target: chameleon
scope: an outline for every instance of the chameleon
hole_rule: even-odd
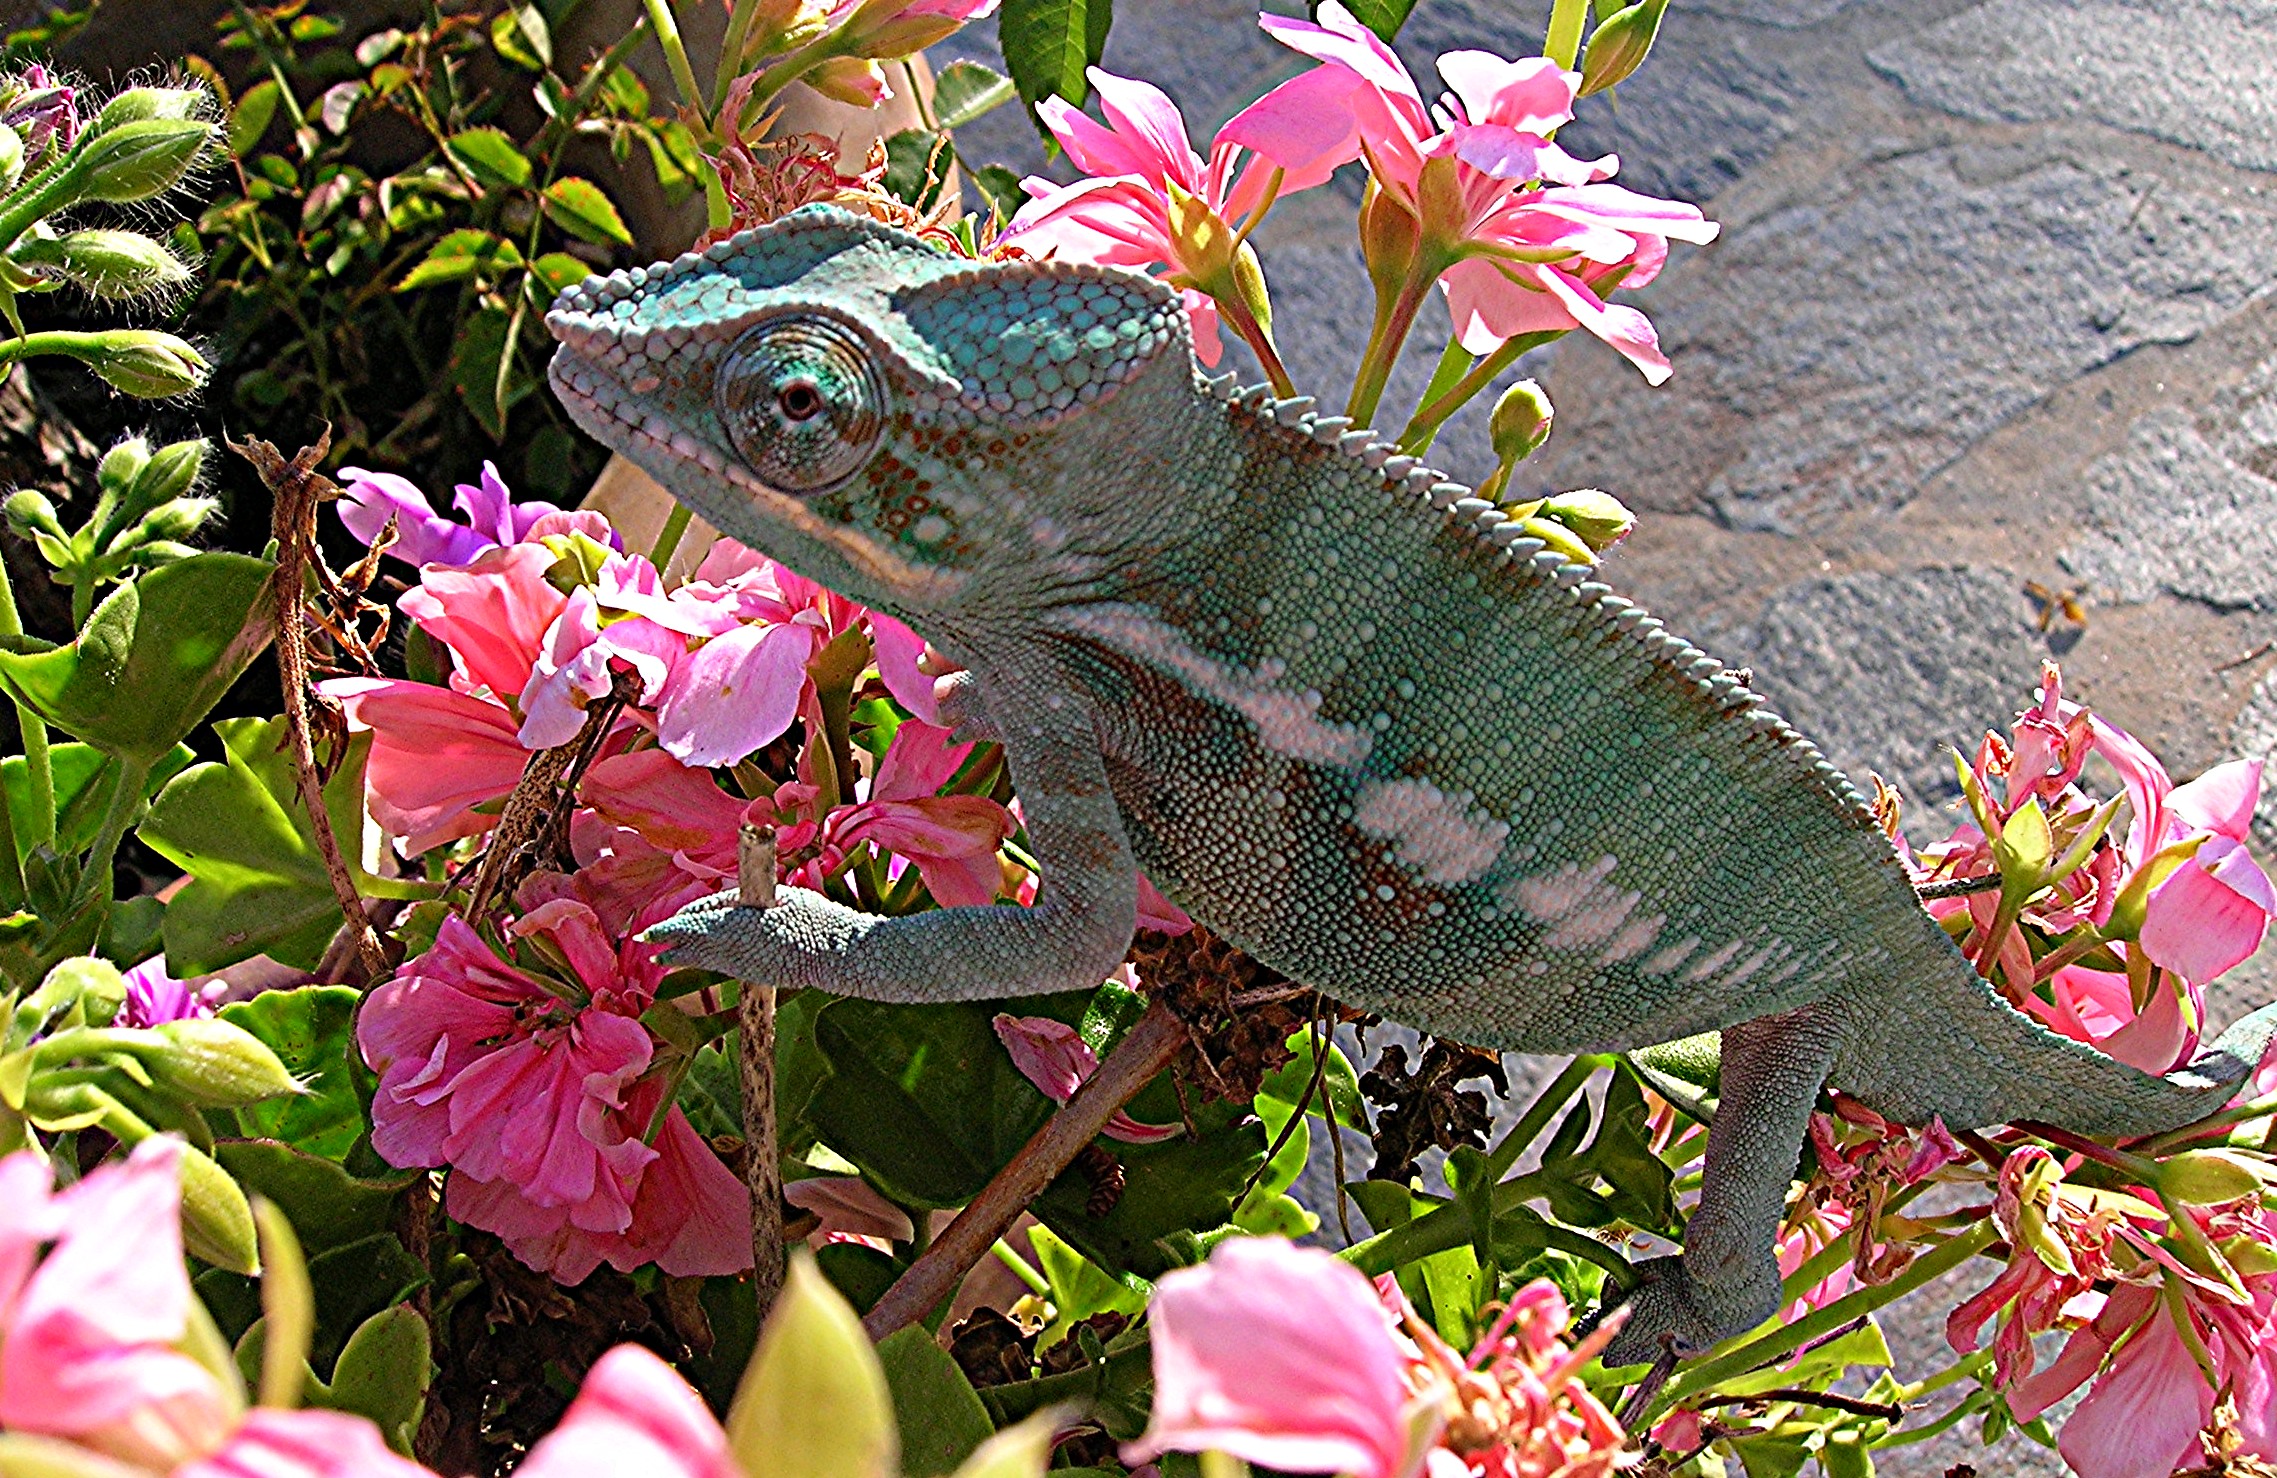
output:
[[[2277,1031],[2277,1006],[2248,1017],[2190,1066],[2156,1077],[2043,1028],[1993,993],[1921,904],[1890,841],[1848,779],[1735,674],[1455,482],[1348,419],[1201,370],[1177,292],[1142,272],[1049,260],[973,261],[836,207],[812,206],[666,263],[594,277],[564,290],[549,313],[551,387],[574,420],[718,527],[807,577],[908,623],[963,671],[936,684],[945,722],[1003,747],[1042,876],[1032,906],[960,906],[887,919],[793,888],[764,909],[718,894],[654,927],[671,963],[886,1002],[946,1002],[1093,987],[1122,961],[1134,933],[1140,872],[1196,920],[1295,981],[1406,1024],[1482,1046],[1533,1053],[1616,1052],[1720,1031],[1720,1077],[1701,1190],[1679,1253],[1642,1260],[1608,1364],[1692,1356],[1771,1317],[1780,1302],[1773,1243],[1815,1101],[1833,1087],[1897,1122],[1969,1128],[2033,1119],[2096,1135],[2142,1135],[2183,1125],[2226,1103]]]

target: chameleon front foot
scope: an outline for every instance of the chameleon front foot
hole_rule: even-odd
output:
[[[1685,1268],[1680,1256],[1653,1258],[1637,1265],[1638,1283],[1626,1299],[1627,1319],[1603,1352],[1603,1363],[1609,1367],[1650,1363],[1670,1354],[1681,1360],[1704,1353],[1721,1339],[1750,1327],[1761,1319],[1744,1320],[1735,1327],[1723,1327],[1703,1306],[1700,1287]]]
[[[804,888],[783,888],[774,903],[764,907],[744,906],[733,889],[701,899],[644,932],[643,939],[669,946],[659,959],[668,966],[710,969],[742,979],[780,986],[830,986],[825,976],[831,956],[840,956],[881,921],[875,916],[863,914]]]

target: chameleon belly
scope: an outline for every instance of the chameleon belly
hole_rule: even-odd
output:
[[[1137,855],[1163,890],[1206,923],[1293,977],[1419,1026],[1440,1024],[1496,1047],[1551,1051],[1648,1044],[1787,1009],[1889,973],[1885,928],[1934,934],[1858,795],[1816,752],[1697,652],[1624,613],[1627,602],[1504,550],[1402,480],[1236,402],[1223,423],[1241,452],[1223,538],[1162,552],[1159,577],[1057,619],[1094,665],[1117,793]]]

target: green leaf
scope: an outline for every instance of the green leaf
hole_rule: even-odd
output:
[[[582,177],[570,176],[558,180],[546,188],[543,198],[545,213],[559,227],[573,237],[595,244],[633,246],[633,239],[616,208],[600,188]]]
[[[887,164],[881,183],[892,196],[921,211],[930,209],[943,191],[952,159],[946,147],[947,135],[922,129],[898,131],[885,141]]]
[[[530,392],[534,383],[508,374],[504,409],[499,405],[498,386],[500,360],[509,350],[507,335],[511,317],[504,309],[484,308],[463,321],[452,351],[449,367],[450,381],[475,419],[495,441],[505,437],[504,413]]]
[[[532,166],[528,157],[505,131],[492,125],[466,129],[452,136],[447,143],[450,152],[476,179],[489,186],[518,187],[528,184],[532,176]]]
[[[1332,1040],[1320,1087],[1307,1105],[1307,1114],[1325,1119],[1332,1108],[1336,1122],[1364,1133],[1370,1129],[1355,1069]],[[1314,1034],[1302,1028],[1289,1037],[1286,1044],[1295,1056],[1261,1081],[1258,1098],[1269,1098],[1293,1107],[1304,1098],[1314,1072]]]
[[[269,641],[274,629],[267,594],[270,562],[236,553],[202,553],[149,572],[117,589],[95,609],[73,645],[40,652],[0,651],[0,684],[50,723],[84,742],[138,764],[154,766],[187,735]]]
[[[1416,0],[1351,0],[1347,7],[1353,16],[1385,42],[1392,42],[1414,8]],[[1308,8],[1316,19],[1319,7],[1318,0],[1313,0]]]
[[[358,1179],[332,1160],[272,1139],[219,1140],[214,1156],[244,1187],[275,1202],[283,1209],[312,1256],[359,1244],[387,1225],[404,1190],[427,1175],[423,1170],[408,1170],[382,1180]]]
[[[1005,0],[999,15],[999,42],[1013,81],[1031,112],[1044,97],[1059,96],[1079,106],[1089,94],[1085,69],[1100,62],[1112,18],[1111,0]]]
[[[276,112],[280,99],[279,87],[273,79],[264,79],[245,89],[231,111],[227,132],[227,142],[232,155],[241,157],[251,151],[264,136]]]
[[[927,1328],[911,1325],[881,1341],[876,1352],[884,1369],[900,1434],[902,1471],[911,1478],[927,1478],[952,1473],[995,1429],[968,1378]]]
[[[192,766],[167,784],[138,830],[139,837],[192,876],[169,906],[164,937],[174,973],[184,976],[215,970],[260,952],[300,968],[313,968],[342,922],[341,910],[296,791],[280,718],[223,720],[214,726],[224,745],[225,761]],[[360,893],[408,899],[433,891],[423,882],[375,877],[359,866],[364,827],[361,790],[368,736],[358,736],[323,793],[332,827]]]
[[[1094,1264],[1045,1225],[1029,1229],[1029,1243],[1036,1254],[1038,1266],[1049,1282],[1055,1321],[1038,1336],[1036,1348],[1043,1351],[1066,1337],[1076,1323],[1107,1311],[1135,1315],[1145,1308],[1148,1294],[1144,1281],[1120,1279]]]
[[[501,57],[513,64],[531,71],[542,71],[551,64],[553,57],[552,37],[544,13],[534,4],[523,3],[513,5],[492,20],[490,30],[493,45]]]
[[[993,164],[980,167],[971,172],[974,181],[995,211],[1007,220],[1014,216],[1027,198],[1020,184],[1020,176],[1009,168]]]
[[[354,1019],[360,993],[346,986],[310,986],[266,992],[222,1008],[219,1016],[251,1033],[274,1051],[292,1073],[306,1082],[311,1092],[297,1098],[260,1103],[238,1111],[239,1121],[249,1133],[281,1140],[333,1162],[344,1158],[364,1132],[369,1078],[354,1041]]]
[[[412,1441],[421,1419],[430,1376],[430,1342],[426,1323],[413,1308],[399,1304],[376,1313],[357,1327],[337,1357],[333,1378],[317,1403],[326,1408],[364,1416],[377,1425],[391,1449],[405,1457],[412,1455]]]
[[[556,293],[583,280],[592,273],[592,267],[575,256],[562,252],[542,254],[531,263],[531,269],[536,278],[551,292]]]
[[[513,244],[485,231],[469,228],[452,231],[440,239],[394,288],[397,293],[471,278],[492,279],[522,264],[522,254]]]
[[[946,65],[936,76],[933,103],[935,120],[942,129],[954,129],[965,125],[1015,97],[1018,91],[1010,79],[979,63],[961,60]]]
[[[50,758],[57,817],[55,846],[60,853],[80,853],[92,845],[116,778],[118,761],[87,745],[69,741],[51,746]],[[26,760],[19,754],[0,760],[0,787],[4,787],[20,858],[29,854],[28,829],[33,802]],[[188,746],[177,744],[153,769],[146,787],[146,798],[155,795],[164,783],[196,760]]]

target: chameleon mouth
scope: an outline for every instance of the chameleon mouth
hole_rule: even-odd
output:
[[[930,609],[950,602],[964,581],[950,571],[916,566],[849,526],[823,518],[803,500],[767,485],[742,465],[638,402],[642,387],[582,352],[555,314],[548,321],[562,342],[548,366],[548,382],[571,419],[594,437],[639,465],[676,497],[739,537],[751,522],[824,547],[847,564],[867,590],[847,594],[890,595],[899,603]],[[776,542],[763,537],[750,541],[765,546]]]

